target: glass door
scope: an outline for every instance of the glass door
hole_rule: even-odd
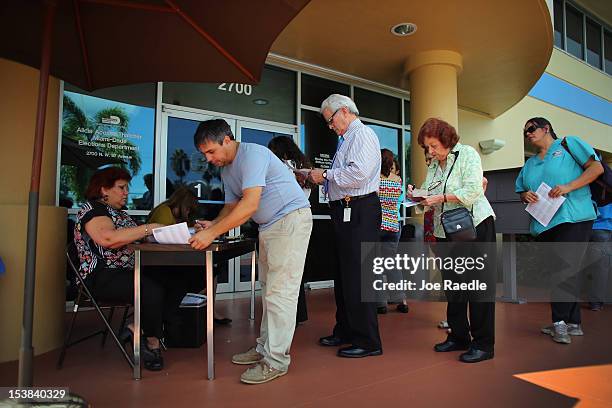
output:
[[[237,139],[244,143],[254,143],[266,146],[272,138],[279,136],[287,136],[293,139],[299,145],[296,132],[295,127],[291,126],[286,127],[238,120],[237,123]],[[235,291],[246,291],[250,290],[251,259],[251,255],[247,254],[239,258],[234,259],[234,283]],[[235,229],[235,234],[254,238],[256,239],[258,235],[258,226],[251,219],[240,227]],[[256,282],[256,288],[260,289],[259,282]]]
[[[167,199],[177,187],[186,185],[193,189],[198,196],[199,204],[194,219],[214,219],[224,205],[224,194],[219,169],[207,163],[206,159],[195,147],[193,143],[193,136],[200,122],[218,117],[205,114],[175,110],[164,108],[162,112],[162,136],[156,151],[160,152],[156,166],[158,170],[155,176],[155,206]],[[234,292],[234,262],[229,261],[216,266],[219,270],[217,293]],[[236,119],[223,118],[228,123],[235,135],[236,129]]]

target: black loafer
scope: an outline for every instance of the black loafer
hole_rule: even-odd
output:
[[[385,306],[380,306],[382,307],[377,307],[377,314],[386,314],[387,312],[387,307]]]
[[[377,356],[382,355],[382,349],[368,350],[355,346],[350,346],[341,349],[337,352],[339,357],[352,358],[360,358],[370,356]]]
[[[348,342],[334,335],[330,335],[330,336],[323,337],[319,339],[319,344],[323,346],[328,346],[332,347],[339,346],[343,344],[347,344]]]
[[[463,343],[450,340],[446,340],[445,342],[439,343],[434,346],[434,350],[437,352],[444,352],[457,351],[468,350],[469,346],[467,343]]]
[[[150,349],[148,346],[144,346],[142,354],[142,359],[145,369],[152,371],[159,371],[163,369],[164,365],[163,358],[161,354],[161,348],[154,349]]]
[[[474,363],[494,358],[494,352],[489,352],[473,348],[470,348],[466,353],[462,353],[459,358],[460,361],[466,363]]]
[[[218,325],[229,325],[231,322],[232,324],[232,319],[228,318],[214,318],[214,323]]]
[[[396,308],[398,312],[403,313],[408,313],[409,311],[409,306],[405,304],[401,303],[400,303]]]

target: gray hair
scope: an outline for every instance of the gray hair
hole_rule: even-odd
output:
[[[343,107],[345,107],[352,113],[358,116],[359,112],[353,100],[346,96],[338,94],[332,94],[321,103],[320,113],[322,113],[325,109],[329,109],[332,113]]]

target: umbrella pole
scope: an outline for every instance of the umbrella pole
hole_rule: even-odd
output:
[[[27,237],[24,291],[23,317],[21,345],[19,357],[19,374],[18,383],[19,387],[31,387],[33,383],[33,356],[34,352],[32,344],[35,279],[37,230],[38,220],[39,193],[45,123],[52,40],[52,31],[56,8],[56,1],[44,1],[45,13],[42,39],[41,60],[39,83],[37,113],[31,179],[28,206]]]

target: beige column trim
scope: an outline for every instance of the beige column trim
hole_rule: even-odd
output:
[[[431,117],[441,118],[456,127],[458,126],[457,81],[457,77],[463,68],[462,55],[456,52],[447,50],[430,50],[410,56],[404,64],[404,74],[409,78],[411,98],[411,127],[412,131],[411,148],[411,175],[416,184],[419,185],[425,180],[426,170],[423,150],[419,145],[417,141],[418,132],[425,120]]]

